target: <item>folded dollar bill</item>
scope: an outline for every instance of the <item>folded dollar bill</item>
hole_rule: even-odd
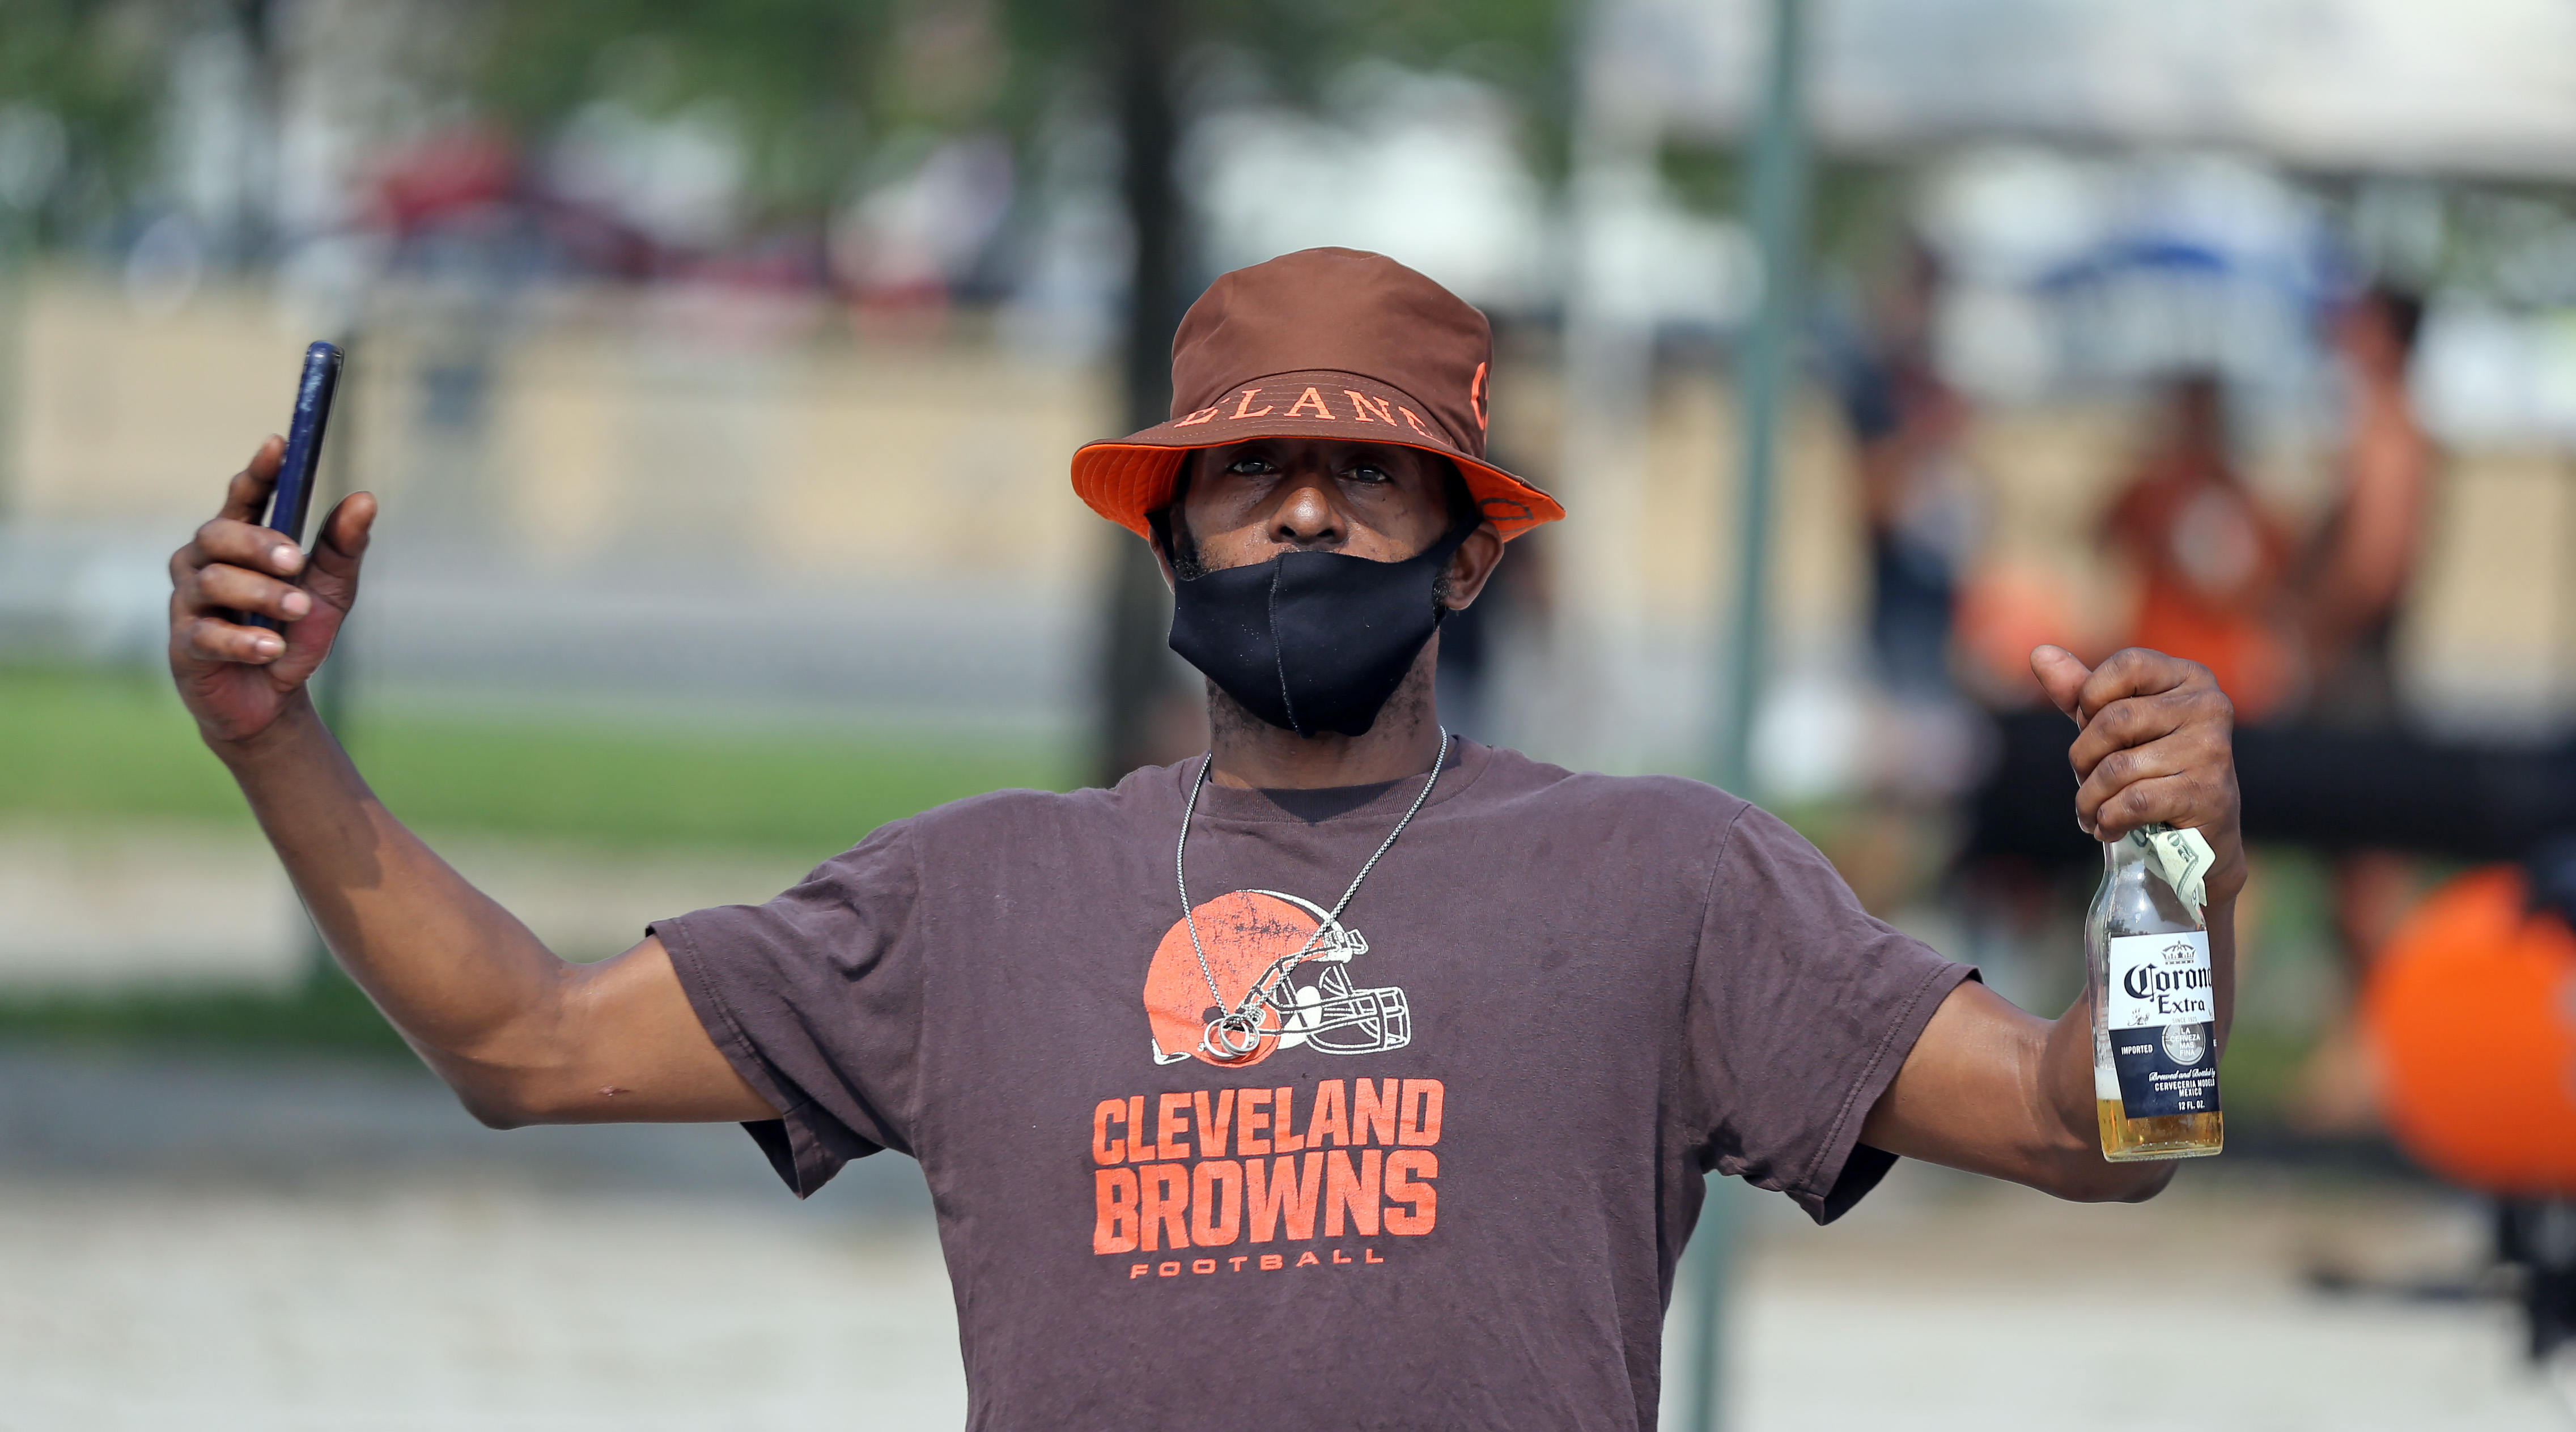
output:
[[[2146,853],[2150,867],[2162,878],[2191,912],[2195,922],[2205,923],[2205,876],[2214,864],[2214,851],[2197,829],[2177,828],[2159,823],[2140,827],[2125,838],[2139,844]]]

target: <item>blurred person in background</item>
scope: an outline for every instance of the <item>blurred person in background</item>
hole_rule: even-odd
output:
[[[326,518],[309,554],[254,523],[280,460],[271,438],[172,566],[172,672],[205,740],[233,772],[336,957],[471,1111],[489,1124],[739,1120],[797,1195],[885,1148],[915,1156],[933,1193],[957,1303],[973,1427],[1199,1427],[1218,1396],[1287,1424],[1638,1429],[1657,1415],[1662,1316],[1710,1174],[1739,1175],[1830,1222],[1910,1155],[2084,1200],[2152,1197],[2174,1168],[2100,1157],[2089,1006],[2050,1020],[2020,1011],[1930,948],[1869,917],[1828,863],[1778,819],[1691,780],[1580,775],[1449,734],[1435,700],[1442,615],[1478,600],[1515,536],[1564,515],[1554,500],[1485,459],[1490,333],[1483,314],[1379,255],[1313,249],[1220,277],[1180,324],[1170,421],[1074,454],[1076,493],[1152,546],[1177,597],[1171,645],[1206,673],[1212,747],[1204,758],[1135,771],[1110,790],[997,792],[885,825],[771,902],[660,919],[621,957],[571,965],[445,864],[381,805],[315,712],[305,687],[353,605],[377,506],[359,493]],[[2093,667],[2046,646],[2029,659],[2050,701],[2076,720],[2077,822],[2101,840],[2156,820],[2205,830],[2217,857],[2206,881],[2218,1037],[2233,1012],[2233,912],[2244,872],[2227,700],[2200,665],[2132,649]]]
[[[2287,531],[2244,484],[2232,454],[2224,388],[2217,374],[2194,370],[2170,380],[2137,470],[2116,499],[2103,526],[2104,543],[2127,559],[2138,576],[2138,594],[2125,644],[2169,652],[2206,665],[2246,721],[2258,723],[2284,713],[2302,690],[2302,666],[2291,604],[2296,547]]]
[[[1832,376],[1853,448],[1857,496],[1868,560],[1867,633],[1879,700],[1873,703],[1866,808],[1838,825],[1828,840],[1833,859],[1874,911],[1889,912],[1914,901],[1945,862],[1954,801],[1976,776],[1991,737],[1984,717],[1962,697],[1953,664],[1963,580],[1981,545],[1985,514],[1982,482],[1962,451],[1974,413],[1940,371],[1933,354],[1933,324],[1943,279],[1940,259],[1928,244],[1909,238],[1892,275],[1857,320],[1828,329]],[[2015,696],[2027,700],[2026,658],[2033,642],[2013,655]]]
[[[1543,528],[1517,535],[1511,544],[1512,560],[1497,567],[1476,603],[1450,611],[1440,622],[1436,693],[1444,724],[1457,735],[1490,743],[1505,720],[1500,692],[1509,664],[1503,648],[1518,637],[1547,629],[1553,598],[1552,535]],[[1489,446],[1489,457],[1502,460]]]
[[[1869,552],[1868,634],[1880,682],[1898,701],[1947,701],[1952,694],[1951,645],[1962,576],[1977,552],[1983,517],[1978,478],[1960,450],[1973,414],[1967,402],[1940,374],[1931,354],[1932,319],[1941,283],[1940,261],[1929,247],[1915,242],[1906,248],[1902,274],[1873,331],[1848,346],[1837,373],[1842,410],[1856,450],[1860,505]]]
[[[2408,378],[2424,303],[2414,292],[2378,282],[2359,291],[2335,316],[2330,339],[2342,366],[2346,430],[2336,469],[2336,494],[2306,553],[2299,587],[2312,684],[2305,719],[2314,726],[2357,735],[2393,735],[2400,725],[2393,652],[2395,632],[2427,541],[2437,453],[2416,416]],[[2373,959],[2415,901],[2416,862],[2395,851],[2363,849],[2339,853],[2332,870],[2335,921],[2350,993],[2359,991]],[[2375,1124],[2373,1080],[2348,1003],[2330,1016],[2300,1077],[2293,1118],[2314,1133],[2357,1132]]]
[[[2437,455],[2416,416],[2408,380],[2423,312],[2422,298],[2401,288],[2375,283],[2342,308],[2331,336],[2345,379],[2346,432],[2337,468],[2337,492],[2307,554],[2301,585],[2312,686],[2310,720],[2344,729],[2383,731],[2395,727],[2398,709],[2392,646],[2398,618],[2423,556]]]
[[[1516,633],[1544,628],[1549,605],[1547,533],[1535,532],[1515,541],[1512,561],[1499,567],[1477,603],[1454,611],[1441,622],[1437,696],[1445,721],[1459,735],[1480,740],[1494,737],[1498,723],[1497,689],[1504,671],[1499,646]]]

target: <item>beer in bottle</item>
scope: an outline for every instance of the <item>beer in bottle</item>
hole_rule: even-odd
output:
[[[2200,876],[2208,866],[2207,846],[2196,833],[2149,825],[2104,845],[2106,872],[2088,915],[2086,929],[2094,1040],[2097,1111],[2102,1152],[2112,1162],[2216,1155],[2224,1143],[2217,1071],[2216,1008],[2208,935],[2202,920]]]

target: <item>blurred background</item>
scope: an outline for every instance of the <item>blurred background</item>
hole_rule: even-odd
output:
[[[1718,1406],[1729,1426],[2472,1427],[2562,1427],[2576,1292],[2576,861],[2576,157],[2576,13],[2551,0],[1380,0],[0,0],[0,1428],[943,1426],[964,1415],[947,1289],[916,1170],[881,1157],[798,1207],[733,1129],[480,1130],[337,975],[161,669],[167,560],[288,406],[302,346],[328,336],[351,351],[325,476],[384,500],[364,601],[321,685],[331,719],[389,805],[569,957],[613,954],[658,915],[770,895],[880,822],[997,786],[1075,787],[1202,749],[1196,679],[1161,647],[1169,606],[1143,548],[1071,497],[1070,450],[1162,419],[1171,327],[1214,274],[1313,244],[1387,252],[1483,307],[1497,326],[1493,451],[1564,498],[1574,520],[1515,543],[1497,588],[1443,637],[1443,712],[1464,733],[1572,766],[1721,777],[1798,823],[1873,907],[2044,1011],[2074,996],[2098,855],[2071,823],[2066,721],[2037,700],[2027,649],[2153,645],[2209,663],[2235,697],[2255,866],[2226,1090],[2230,1151],[2145,1208],[2089,1210],[1914,1166],[1831,1231],[1749,1198],[1729,1222]],[[2135,1363],[2146,1327],[2191,1328],[2150,1398]],[[1691,1426],[1692,1327],[1676,1317],[1668,1413]]]

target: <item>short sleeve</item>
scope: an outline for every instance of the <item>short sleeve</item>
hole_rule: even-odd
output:
[[[667,949],[691,1005],[714,1042],[748,1083],[782,1112],[781,1120],[745,1126],[798,1197],[810,1195],[849,1161],[888,1148],[910,1153],[918,1097],[922,970],[914,939],[920,887],[909,821],[890,824],[764,905],[714,907],[650,925]]]
[[[1780,820],[1749,805],[1734,818],[1712,876],[1690,1002],[1687,1063],[1696,1125],[1709,1139],[1702,1166],[1788,1195],[1821,1224],[1840,1216],[1884,1176],[1895,1157],[1858,1143],[1861,1126],[1947,993],[1975,972],[1869,915],[1824,856]]]

